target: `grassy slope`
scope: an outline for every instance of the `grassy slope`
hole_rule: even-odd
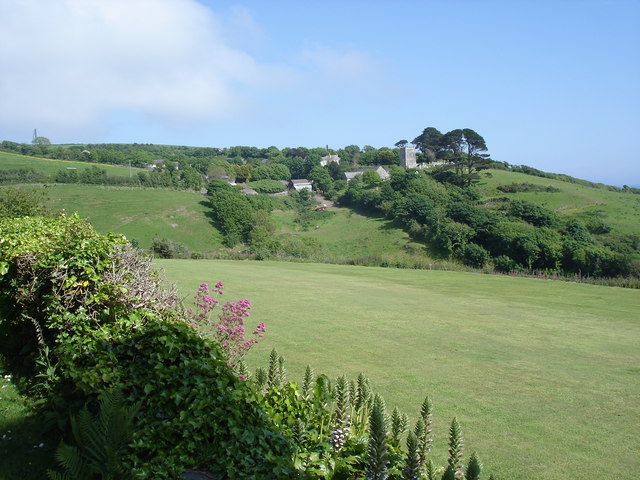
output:
[[[541,203],[558,211],[563,215],[573,215],[593,212],[599,212],[599,217],[614,228],[611,234],[640,234],[640,195],[614,192],[602,189],[591,188],[558,180],[543,178],[520,173],[500,170],[490,170],[491,177],[483,177],[479,185],[486,198],[497,197],[504,197],[527,200],[536,203]],[[560,189],[560,192],[522,192],[506,194],[497,190],[496,186],[525,182],[545,186],[550,185]]]
[[[48,159],[23,155],[0,152],[0,170],[4,170],[26,168],[32,168],[37,171],[47,174],[52,174],[60,170],[68,168],[76,168],[80,171],[93,165],[105,170],[110,175],[129,176],[129,168],[98,163],[76,162],[72,161]],[[132,168],[133,175],[141,169]]]
[[[419,271],[309,264],[212,261],[157,261],[170,280],[176,281],[186,297],[192,295],[200,281],[225,281],[227,299],[250,298],[254,307],[253,322],[266,321],[269,335],[250,353],[249,362],[252,367],[265,363],[273,345],[286,357],[290,377],[299,380],[307,363],[333,377],[343,372],[352,377],[364,371],[386,398],[391,409],[395,404],[414,418],[426,393],[435,401],[436,458],[442,465],[446,456],[446,431],[451,418],[456,414],[463,425],[467,449],[476,449],[497,478],[537,479],[625,478],[638,469],[639,374],[640,291],[521,278],[435,271]]]
[[[184,244],[192,251],[208,252],[221,246],[221,235],[211,224],[206,215],[208,208],[202,202],[206,199],[203,195],[189,192],[159,189],[138,189],[122,187],[103,187],[84,185],[55,185],[46,187],[50,208],[55,212],[63,208],[70,212],[78,212],[81,217],[89,219],[96,229],[102,233],[113,232],[125,234],[129,238],[139,240],[141,248],[148,248],[155,237],[165,237]]]
[[[273,215],[281,233],[294,233],[301,236],[308,236],[316,238],[322,242],[333,257],[341,257],[348,258],[381,255],[397,257],[405,255],[420,255],[425,253],[424,246],[412,241],[407,233],[397,224],[382,217],[376,217],[364,216],[346,208],[336,208],[332,207],[327,210],[327,215],[319,215],[313,222],[313,227],[305,232],[297,232],[292,211],[274,211]]]

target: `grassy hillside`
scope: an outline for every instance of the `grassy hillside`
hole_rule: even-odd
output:
[[[375,256],[384,256],[389,258],[416,257],[427,258],[425,246],[412,241],[410,237],[397,223],[382,217],[366,216],[347,208],[336,208],[332,207],[325,212],[320,212],[313,220],[313,225],[308,231],[299,231],[294,220],[294,213],[290,211],[277,211],[272,214],[279,228],[279,232],[317,238],[325,246],[332,257],[337,258],[349,258]]]
[[[48,204],[54,212],[64,208],[67,212],[78,212],[81,217],[89,219],[96,229],[101,233],[112,232],[124,234],[130,239],[136,239],[142,248],[149,248],[155,236],[171,239],[184,244],[192,251],[203,253],[211,251],[221,246],[221,238],[219,233],[211,224],[206,214],[209,209],[203,203],[205,197],[200,194],[189,192],[159,189],[141,189],[122,187],[109,187],[69,184],[44,187],[49,199]]]
[[[300,380],[306,364],[335,378],[341,371],[353,377],[364,371],[386,398],[391,409],[395,404],[414,418],[426,393],[435,401],[435,454],[440,464],[445,461],[447,425],[455,414],[463,424],[467,457],[476,448],[491,472],[504,479],[628,478],[638,468],[637,421],[640,416],[639,324],[640,295],[639,291],[531,279],[463,273],[266,262],[193,261],[157,261],[169,280],[177,282],[184,296],[190,298],[201,281],[225,281],[227,299],[249,298],[253,305],[252,322],[266,321],[268,333],[247,359],[252,367],[265,364],[270,350],[274,345],[286,358],[290,378]]]
[[[105,170],[108,175],[112,175],[129,176],[129,168],[97,163],[77,162],[62,160],[47,159],[4,152],[0,152],[0,170],[9,170],[25,168],[32,168],[37,171],[47,174],[52,174],[60,170],[68,168],[75,168],[82,170],[93,165]],[[141,169],[132,169],[133,175]]]
[[[558,180],[539,177],[516,172],[501,170],[489,170],[491,177],[483,177],[478,186],[487,200],[497,197],[507,197],[513,199],[520,199],[544,205],[559,212],[564,216],[575,216],[594,215],[601,219],[612,227],[612,234],[640,234],[640,195],[610,191],[604,189],[592,188]],[[515,183],[528,183],[545,187],[550,186],[557,188],[559,192],[528,192],[506,193],[497,190],[498,185],[508,185]]]

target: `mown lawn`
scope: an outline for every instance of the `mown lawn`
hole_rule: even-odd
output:
[[[467,456],[475,449],[498,479],[522,479],[633,478],[640,466],[638,441],[640,410],[640,291],[561,282],[455,272],[402,270],[313,264],[213,261],[157,261],[169,280],[176,282],[188,302],[200,282],[225,281],[227,299],[249,298],[253,305],[252,322],[266,321],[268,334],[254,349],[247,360],[252,368],[265,363],[274,345],[286,358],[290,378],[300,380],[306,364],[333,377],[343,372],[352,377],[363,371],[386,398],[390,410],[395,404],[414,418],[426,393],[435,402],[435,456],[438,463],[445,463],[447,427],[455,414],[463,425]]]

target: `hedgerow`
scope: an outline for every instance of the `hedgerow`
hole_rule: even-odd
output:
[[[123,237],[97,234],[87,223],[74,216],[53,218],[32,217],[0,220],[0,352],[10,364],[24,391],[39,397],[58,425],[65,427],[64,420],[86,403],[94,404],[101,392],[114,388],[121,389],[129,403],[142,403],[134,422],[134,435],[124,460],[138,478],[176,478],[183,470],[201,468],[232,478],[289,478],[289,444],[266,414],[262,412],[255,392],[229,367],[217,344],[200,337],[197,332],[183,322],[176,310],[177,297],[161,288],[161,280],[146,261],[132,254]]]

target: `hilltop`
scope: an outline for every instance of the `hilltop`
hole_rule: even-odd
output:
[[[401,150],[348,147],[333,152],[325,149],[232,147],[223,149],[148,145],[110,145],[32,146],[2,142],[3,148],[65,159],[0,152],[0,178],[3,183],[57,183],[46,188],[51,208],[73,210],[90,219],[99,231],[121,232],[143,248],[150,249],[156,239],[172,243],[184,254],[232,258],[240,252],[259,258],[300,258],[314,261],[422,268],[459,268],[460,263],[476,269],[491,265],[498,270],[561,271],[591,276],[637,275],[640,239],[640,197],[632,187],[619,188],[528,168],[491,161],[457,184],[455,171],[446,164],[427,169],[402,169],[392,164],[384,167],[390,178],[384,181],[371,165],[385,161],[393,163]],[[218,218],[210,195],[234,179],[267,194],[229,197],[232,204],[243,197],[249,200],[242,220],[230,226],[224,215]],[[306,177],[321,194],[314,198],[298,192],[282,197],[286,179]],[[358,166],[365,171],[348,183],[344,173]],[[314,211],[314,205],[330,203],[325,211]],[[268,213],[258,221],[253,216],[258,210]]]

